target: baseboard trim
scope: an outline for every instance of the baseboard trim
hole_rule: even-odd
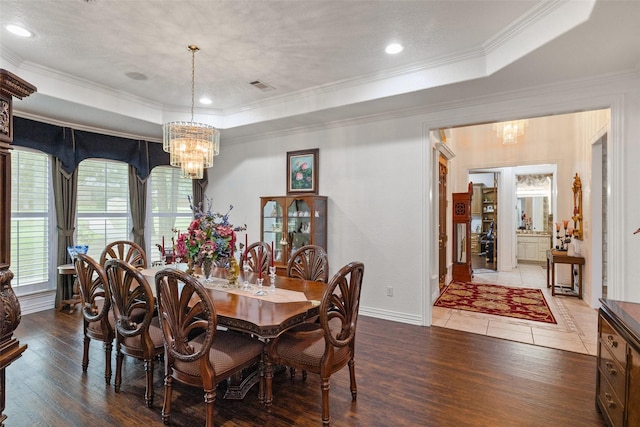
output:
[[[422,317],[417,315],[413,315],[405,313],[386,310],[361,306],[359,310],[359,314],[366,316],[403,323],[415,325],[422,325]]]
[[[55,300],[56,290],[41,292],[25,295],[18,297],[21,309],[21,314],[25,315],[37,312],[55,308]]]

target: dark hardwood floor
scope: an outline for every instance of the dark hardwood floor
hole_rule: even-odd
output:
[[[331,377],[330,406],[333,426],[602,426],[602,416],[596,411],[594,402],[596,363],[595,357],[436,327],[420,327],[360,316],[356,350],[356,372],[358,384],[358,400],[352,405],[347,368]],[[123,369],[123,385],[119,394],[104,383],[104,353],[100,343],[92,342],[88,372],[83,374],[81,368],[82,346],[81,315],[51,310],[24,316],[15,334],[20,341],[29,346],[25,354],[7,369],[6,426],[162,426],[163,367],[160,361],[155,366],[155,397],[153,409],[144,405],[144,370],[141,362],[126,357]],[[305,383],[299,377],[292,382],[283,371],[274,377],[274,401],[272,414],[266,414],[257,399],[257,386],[241,401],[216,399],[216,425],[223,426],[321,426],[321,398],[318,378],[310,373]],[[200,390],[181,385],[175,385],[171,421],[174,426],[204,426],[204,404]]]

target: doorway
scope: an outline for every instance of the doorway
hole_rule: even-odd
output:
[[[473,185],[471,232],[471,250],[472,268],[474,272],[498,271],[498,219],[499,205],[498,194],[499,172],[470,171],[469,178]]]

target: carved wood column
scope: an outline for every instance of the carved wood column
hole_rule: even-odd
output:
[[[13,114],[12,105],[13,97],[21,99],[36,91],[36,87],[30,84],[4,69],[0,69],[0,427],[4,424],[7,415],[3,415],[6,395],[5,386],[5,369],[26,350],[27,345],[22,345],[12,336],[21,319],[20,304],[11,286],[11,281],[14,275],[9,269],[10,261],[11,182],[11,158],[10,145],[13,140]]]

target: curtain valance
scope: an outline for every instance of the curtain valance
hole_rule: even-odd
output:
[[[54,156],[61,161],[63,169],[68,173],[72,173],[80,162],[88,158],[101,158],[121,161],[133,166],[141,179],[146,179],[154,167],[160,165],[169,165],[169,154],[163,151],[162,144],[141,140],[136,140],[77,130],[67,127],[58,126],[18,117],[14,117],[14,138],[13,145],[26,147],[38,150]]]

